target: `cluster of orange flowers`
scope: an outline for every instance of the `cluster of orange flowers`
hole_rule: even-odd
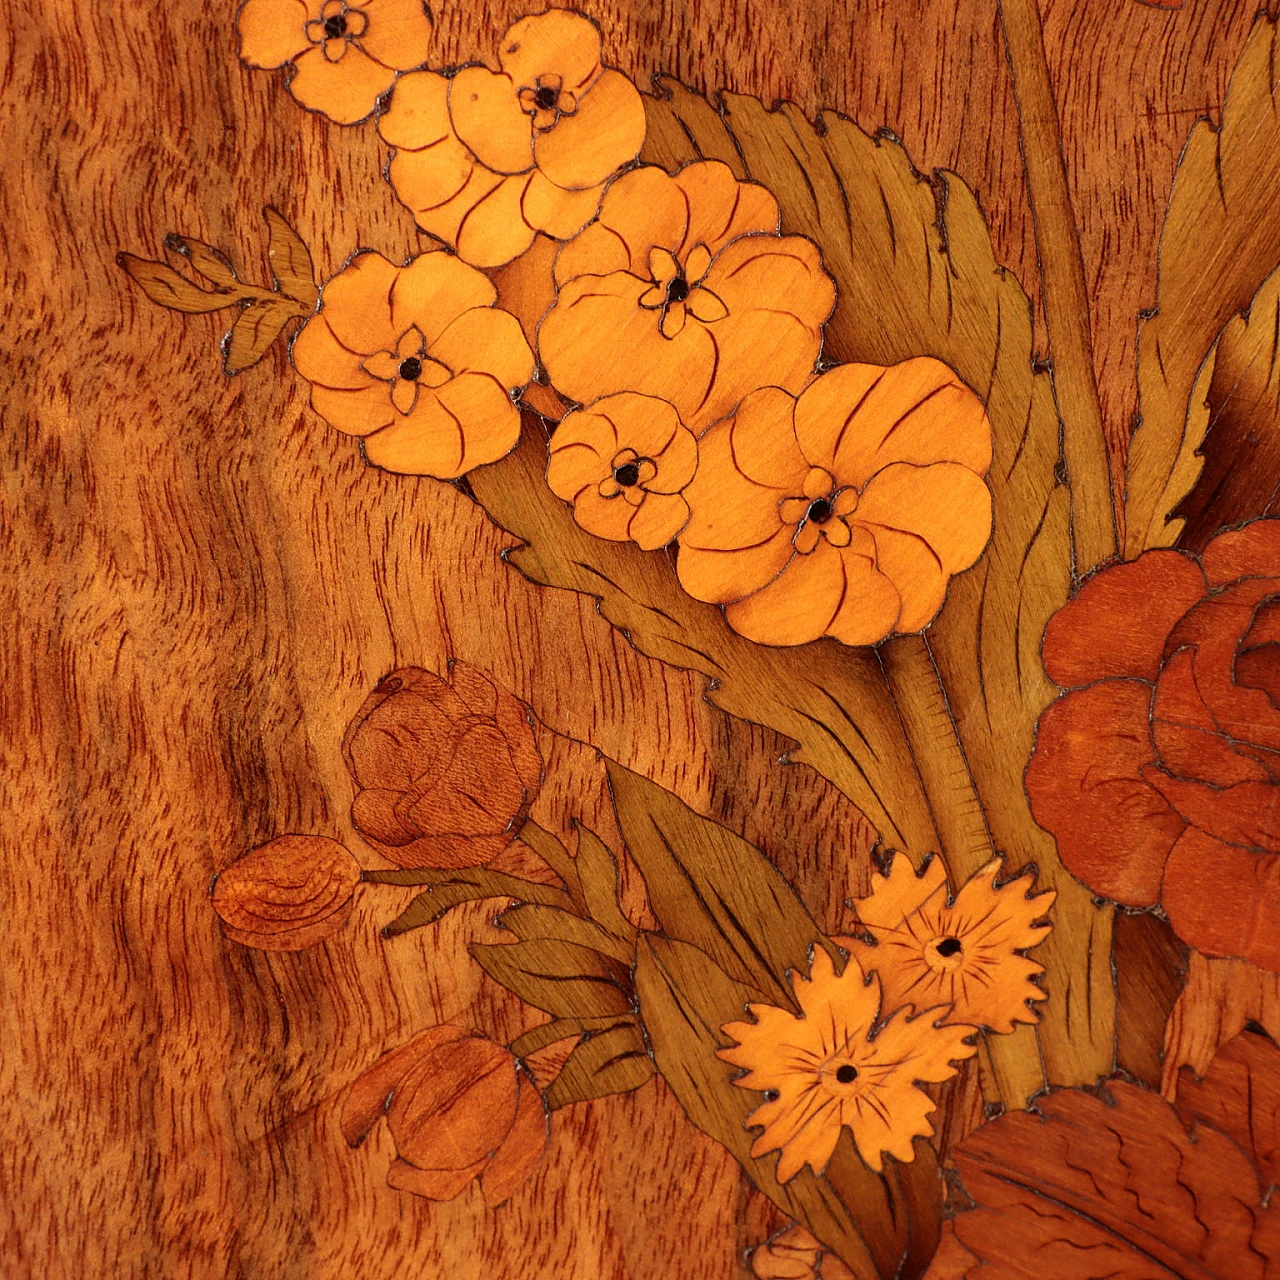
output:
[[[250,0],[239,16],[243,58],[253,66],[295,65],[290,90],[304,103],[342,122],[364,118],[386,100],[377,128],[393,149],[388,178],[422,230],[444,245],[402,266],[362,253],[324,287],[323,309],[294,344],[295,366],[312,384],[313,407],[338,429],[363,437],[367,460],[392,471],[451,479],[504,456],[520,438],[517,402],[540,364],[554,389],[573,406],[552,436],[548,482],[590,534],[654,550],[678,540],[677,576],[693,597],[721,606],[732,628],[758,643],[795,646],[827,635],[857,646],[926,627],[942,606],[950,578],[978,560],[991,533],[990,430],[982,403],[943,363],[922,357],[891,367],[852,364],[819,371],[824,326],[836,307],[835,287],[812,240],[781,233],[777,199],[717,160],[691,163],[676,173],[637,161],[645,139],[645,101],[627,77],[603,64],[599,29],[583,15],[558,8],[515,22],[498,45],[496,68],[478,63],[447,73],[426,68],[431,26],[415,0]],[[544,290],[551,304],[522,327],[503,310],[485,272],[524,256],[540,236],[562,242]]]
[[[897,854],[884,875],[875,875],[871,895],[855,903],[863,936],[833,939],[850,954],[840,973],[826,949],[815,949],[809,976],[791,975],[798,1013],[761,1003],[748,1006],[754,1021],[729,1023],[722,1031],[734,1043],[717,1056],[744,1071],[734,1083],[767,1095],[747,1122],[762,1129],[751,1150],[756,1158],[778,1150],[777,1179],[786,1183],[807,1164],[818,1174],[825,1169],[845,1127],[866,1164],[879,1172],[886,1153],[905,1163],[913,1160],[915,1139],[933,1134],[928,1117],[936,1105],[919,1083],[944,1081],[956,1073],[955,1064],[977,1052],[972,1039],[981,1028],[1004,1035],[1038,1018],[1030,1003],[1047,995],[1032,979],[1044,969],[1021,953],[1044,940],[1051,926],[1039,922],[1054,901],[1054,892],[1030,893],[1027,879],[997,884],[998,859],[980,869],[951,900],[944,865],[935,857],[918,876],[907,858]]]

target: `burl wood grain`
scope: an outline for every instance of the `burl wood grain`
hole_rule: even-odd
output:
[[[865,891],[866,826],[811,773],[775,764],[786,744],[707,708],[696,680],[638,657],[580,597],[532,588],[499,561],[504,537],[453,487],[366,471],[354,449],[312,415],[281,351],[233,382],[218,373],[219,318],[184,319],[151,306],[113,264],[118,249],[153,255],[170,229],[230,248],[265,279],[260,206],[273,202],[295,222],[328,275],[357,244],[403,258],[417,238],[380,176],[386,155],[370,128],[342,130],[298,109],[277,78],[238,66],[231,4],[130,5],[54,0],[17,9],[3,22],[4,432],[4,920],[0,1272],[6,1276],[723,1277],[742,1273],[742,1251],[776,1227],[723,1151],[691,1130],[660,1084],[558,1116],[547,1162],[507,1209],[487,1215],[475,1197],[433,1206],[387,1189],[385,1138],[350,1153],[338,1135],[334,1099],[367,1062],[428,1024],[452,1019],[504,1037],[520,1030],[522,1011],[465,957],[466,939],[490,934],[482,907],[388,944],[376,932],[402,900],[365,894],[347,931],[318,951],[268,956],[223,940],[205,894],[212,874],[246,848],[284,832],[317,833],[360,847],[349,826],[340,732],[375,679],[398,664],[441,670],[453,654],[492,672],[556,731],[592,743],[758,841],[793,878],[825,927],[836,927],[842,898]],[[642,81],[663,70],[693,83],[838,108],[868,128],[892,128],[921,168],[953,167],[974,186],[992,223],[998,253],[1034,296],[1038,289],[1010,84],[995,5],[985,0],[793,5],[773,0],[635,4],[598,3],[607,57]],[[1257,3],[1203,0],[1166,12],[1123,0],[1044,0],[1042,12],[1084,253],[1103,415],[1117,448],[1131,425],[1135,313],[1153,300],[1156,233],[1178,152],[1194,117],[1219,102]],[[574,812],[605,828],[601,770],[588,750],[546,734],[549,781],[534,817],[558,830]],[[454,63],[489,47],[523,3],[440,4],[436,57]]]

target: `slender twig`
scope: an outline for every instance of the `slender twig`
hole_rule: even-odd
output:
[[[1050,345],[1053,388],[1063,428],[1064,454],[1072,500],[1072,528],[1076,574],[1081,574],[1116,555],[1117,539],[1109,457],[1092,353],[1089,300],[1077,226],[1071,202],[1057,110],[1044,44],[1038,0],[998,0],[1019,117],[1020,144],[1040,263],[1043,303]]]

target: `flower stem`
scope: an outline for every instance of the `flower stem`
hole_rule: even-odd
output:
[[[1117,539],[1109,457],[1092,354],[1089,301],[1078,231],[1070,196],[1058,115],[1045,49],[1038,0],[998,0],[1018,111],[1021,149],[1041,271],[1042,295],[1052,359],[1052,382],[1063,429],[1063,446],[1072,500],[1072,529],[1076,574],[1081,574],[1116,555]]]

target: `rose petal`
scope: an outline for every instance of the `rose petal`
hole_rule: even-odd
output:
[[[238,15],[236,23],[240,44],[239,57],[250,67],[266,69],[279,68],[310,47],[305,28],[310,13],[302,0],[246,0]]]
[[[521,107],[512,81],[507,75],[494,73],[482,66],[464,67],[450,82],[449,109],[454,131],[484,166],[499,174],[520,174],[528,171],[534,165],[532,123]]]
[[[509,828],[512,818],[522,806],[525,795],[523,784],[515,772],[505,738],[493,724],[479,724],[466,730],[457,744],[454,756],[443,776],[428,787],[410,793],[402,810],[406,818],[421,836],[448,835],[477,836],[496,834]]]
[[[498,728],[506,742],[516,774],[523,786],[526,800],[531,802],[542,785],[544,773],[543,761],[538,749],[529,707],[505,690],[498,690],[495,715]]]
[[[1198,950],[1214,956],[1241,956],[1270,972],[1280,971],[1280,854],[1259,855],[1215,839],[1192,826],[1175,845],[1165,871],[1162,902],[1177,934]]]
[[[1141,775],[1142,768],[1154,762],[1154,749],[1148,733],[1152,686],[1137,680],[1108,680],[1060,697],[1040,718],[1036,746],[1024,778],[1035,820],[1056,837],[1061,858],[1069,871],[1101,895],[1128,906],[1151,906],[1158,900],[1165,859],[1187,824]]]
[[[349,42],[340,61],[330,62],[323,50],[314,46],[297,57],[293,64],[295,72],[288,85],[290,92],[305,107],[320,112],[339,124],[356,124],[372,114],[380,97],[392,86],[396,72],[375,61]]]
[[[367,29],[357,37],[360,47],[381,64],[399,71],[407,71],[426,62],[430,48],[432,33],[432,20],[422,0],[369,0],[363,11],[368,20]]]
[[[1218,786],[1174,777],[1155,767],[1146,767],[1141,774],[1186,821],[1217,840],[1262,851],[1274,851],[1280,843],[1280,787],[1268,779],[1264,782],[1248,781],[1226,786]]]
[[[606,70],[580,99],[575,114],[561,116],[552,128],[535,136],[532,150],[538,167],[551,182],[562,188],[581,190],[601,185],[615,172],[636,158],[644,141],[646,122],[643,100],[631,81],[617,71]]]
[[[1087,579],[1076,595],[1049,622],[1043,642],[1043,660],[1050,678],[1063,687],[1077,687],[1108,678],[1136,678],[1155,681],[1159,672],[1165,643],[1180,618],[1204,596],[1207,587],[1199,566],[1192,557],[1172,550],[1159,549],[1146,552],[1133,562],[1111,566]]]
[[[1210,541],[1200,559],[1211,588],[1217,588],[1241,578],[1255,576],[1280,577],[1280,520],[1259,519],[1240,528],[1222,533]]]
[[[486,1204],[491,1208],[503,1203],[527,1180],[538,1163],[546,1146],[549,1130],[546,1111],[542,1098],[530,1080],[522,1075],[520,1079],[516,1117],[507,1135],[495,1152],[481,1176],[481,1188]]]

